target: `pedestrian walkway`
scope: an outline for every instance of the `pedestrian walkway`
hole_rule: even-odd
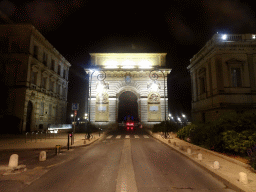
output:
[[[161,137],[160,133],[153,133],[150,131],[148,131],[150,135],[166,144],[175,150],[184,155],[196,163],[215,177],[224,182],[228,186],[239,191],[252,192],[256,192],[256,172],[252,170],[252,169],[249,165],[242,162],[229,157],[223,155],[216,152],[205,149],[187,142],[180,139],[176,137],[176,134],[171,134],[170,139],[165,139]],[[241,172],[245,173],[247,174],[248,184],[243,184],[245,183],[240,181],[240,176]]]
[[[146,135],[139,135],[141,136],[137,135],[121,135],[113,136],[115,135],[110,135],[105,138],[107,139],[121,139],[122,138],[127,139],[131,139],[136,138],[134,139],[146,138],[150,138]]]
[[[68,140],[68,133],[64,133],[66,134],[53,134],[45,136],[46,135],[37,135],[37,138],[35,135],[26,137],[25,135],[9,136],[10,135],[2,136],[1,135],[0,146],[0,151],[7,150],[22,150],[27,149],[25,150],[32,149],[48,149],[55,148],[57,144],[58,145],[61,145],[61,148],[67,148]],[[71,146],[71,138],[70,141],[70,146],[75,147],[79,146],[83,146],[91,143],[100,138],[98,133],[92,133],[93,137],[91,140],[85,139],[86,134],[84,133],[75,133],[74,136],[74,142]]]

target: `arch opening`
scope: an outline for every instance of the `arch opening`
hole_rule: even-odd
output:
[[[127,121],[125,120],[131,119],[129,120],[139,121],[138,110],[138,99],[136,95],[133,92],[129,91],[125,91],[119,96],[118,113],[118,122]]]

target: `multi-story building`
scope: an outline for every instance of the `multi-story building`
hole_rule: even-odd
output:
[[[65,123],[66,115],[67,96],[68,86],[68,75],[70,64],[43,36],[43,35],[30,24],[8,24],[0,26],[0,80],[2,87],[2,102],[0,114],[1,118],[5,120],[7,119],[12,126],[2,126],[2,129],[13,129],[8,131],[3,130],[0,132],[20,132],[41,130],[46,129],[49,124],[56,124]],[[16,120],[16,124],[12,123]]]
[[[225,113],[242,113],[245,111],[255,111],[256,105],[256,34],[237,34],[239,35],[231,34],[215,34],[212,39],[208,41],[204,47],[191,59],[188,68],[190,70],[192,85],[192,117],[194,121],[208,122],[217,119]]]

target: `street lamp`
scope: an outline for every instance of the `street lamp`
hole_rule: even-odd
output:
[[[89,114],[85,113],[84,118],[86,121],[88,119],[88,115]]]
[[[73,124],[73,121],[72,120],[74,116],[74,114],[72,114],[70,115],[71,119],[71,123]]]
[[[184,119],[184,124],[187,125],[186,115],[182,114],[182,116]]]

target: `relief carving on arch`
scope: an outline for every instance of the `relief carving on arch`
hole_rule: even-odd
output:
[[[109,99],[108,93],[104,92],[100,92],[102,93],[98,93],[96,97],[96,103],[99,104],[107,104],[109,101],[108,97]]]
[[[160,103],[160,95],[158,93],[154,92],[153,92],[149,94],[148,99],[148,103]]]

